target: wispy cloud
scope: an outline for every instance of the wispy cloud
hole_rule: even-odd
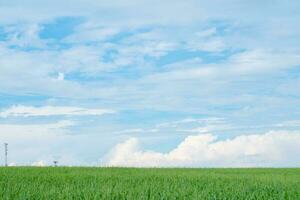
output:
[[[93,109],[77,107],[56,106],[50,106],[36,107],[17,105],[18,106],[13,106],[4,110],[0,113],[0,117],[24,117],[45,116],[56,116],[60,115],[73,116],[96,115],[111,114],[115,113],[115,111],[107,109]]]

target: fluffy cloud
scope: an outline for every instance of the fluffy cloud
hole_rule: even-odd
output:
[[[140,144],[138,139],[134,138],[129,139],[123,143],[117,145],[110,154],[107,163],[110,166],[124,166],[147,167],[166,167],[170,166],[193,167],[242,167],[265,166],[300,166],[300,133],[292,132],[267,132],[269,133],[258,135],[243,135],[230,139],[222,140],[218,140],[216,136],[209,134],[190,136],[186,138],[174,149],[167,153],[163,153],[150,151],[145,151],[140,149]]]
[[[39,167],[43,167],[48,165],[44,162],[46,161],[41,160],[39,161],[33,162],[31,166]]]
[[[16,117],[20,116],[24,117],[37,116],[51,116],[64,115],[72,116],[93,115],[113,114],[115,111],[106,109],[92,109],[77,107],[56,106],[52,106],[36,107],[17,105],[18,106],[13,106],[1,112],[0,113],[0,117],[8,117],[12,116]]]

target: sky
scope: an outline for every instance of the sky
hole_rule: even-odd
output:
[[[122,166],[145,167],[300,167],[300,2],[296,0],[214,0],[210,1],[198,0],[114,0],[74,0],[70,1],[46,0],[0,0],[0,163],[4,164],[4,143],[8,143],[8,165],[28,165],[39,166],[52,165],[55,159],[59,165],[74,166]]]

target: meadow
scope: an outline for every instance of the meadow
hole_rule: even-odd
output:
[[[60,167],[2,167],[0,170],[0,199],[26,200],[39,199],[51,200],[62,199],[127,199],[132,200],[137,199],[141,200],[146,199],[222,199],[292,199],[300,199],[300,169],[195,169],[176,169],[166,168],[158,169],[116,168]]]

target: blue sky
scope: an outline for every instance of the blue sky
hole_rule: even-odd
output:
[[[179,1],[138,1],[134,0],[100,1],[85,0],[63,1],[12,0],[0,2],[0,143],[9,142],[9,161],[11,165],[51,165],[53,160],[58,160],[61,165],[166,166],[300,166],[300,59],[299,1],[288,1],[246,1],[242,0],[210,1],[195,0]]]

